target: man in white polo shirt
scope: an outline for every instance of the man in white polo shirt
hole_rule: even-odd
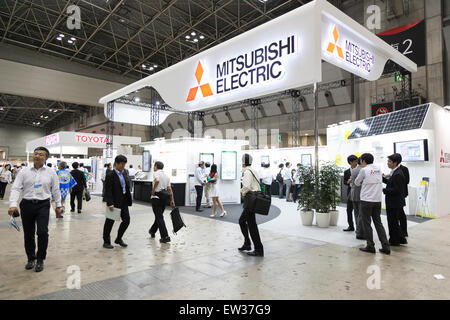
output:
[[[381,219],[382,185],[382,175],[381,170],[377,166],[373,165],[374,159],[373,155],[369,153],[366,153],[361,156],[361,169],[354,183],[357,186],[361,186],[360,201],[361,219],[364,235],[367,241],[367,246],[364,248],[360,248],[361,251],[375,253],[375,244],[373,240],[373,231],[371,225],[371,219],[372,219],[383,248],[378,250],[385,254],[390,254],[390,246]]]
[[[10,199],[10,207],[7,213],[12,216],[14,212],[18,212],[17,203],[22,193],[22,200],[20,203],[20,212],[24,233],[24,241],[28,262],[25,268],[28,270],[35,268],[35,272],[39,272],[43,270],[48,246],[48,230],[50,206],[50,198],[52,193],[56,206],[55,211],[57,215],[61,215],[61,195],[59,185],[59,179],[54,169],[43,165],[49,157],[49,151],[44,147],[39,147],[34,150],[33,159],[34,165],[31,167],[25,167],[18,174],[11,190]],[[38,241],[38,249],[36,254],[35,232],[37,233]],[[37,258],[37,264],[34,263]]]

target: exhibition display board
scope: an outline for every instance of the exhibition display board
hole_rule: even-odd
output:
[[[422,105],[354,122],[332,127],[327,129],[327,148],[330,159],[334,160],[336,164],[344,168],[348,168],[347,157],[352,154],[359,156],[364,153],[372,153],[375,158],[375,164],[379,166],[385,174],[389,174],[390,170],[387,166],[387,157],[396,151],[402,155],[403,160],[402,164],[408,167],[410,175],[409,193],[406,214],[436,218],[450,214],[450,203],[448,199],[448,187],[450,183],[450,129],[450,112],[433,103]]]
[[[140,145],[151,154],[151,171],[142,182],[151,182],[153,179],[153,166],[156,161],[160,161],[164,163],[164,171],[170,178],[172,184],[185,185],[185,206],[194,206],[196,193],[195,189],[194,174],[200,160],[204,161],[207,160],[212,164],[216,164],[218,168],[218,173],[220,178],[217,185],[220,194],[220,198],[223,203],[240,203],[240,187],[242,171],[242,167],[241,163],[242,153],[241,149],[243,145],[248,145],[248,141],[236,140],[209,139],[193,138],[181,138],[177,139],[159,139],[154,141],[141,143]]]

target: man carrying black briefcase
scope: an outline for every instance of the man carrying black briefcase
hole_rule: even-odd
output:
[[[249,234],[254,245],[254,251],[247,252],[248,255],[253,256],[264,256],[264,252],[256,222],[255,211],[255,199],[249,199],[250,195],[246,198],[247,193],[260,191],[260,187],[258,174],[251,168],[252,157],[245,153],[242,159],[243,173],[241,196],[244,197],[244,209],[239,220],[239,224],[244,238],[244,245],[237,250],[242,251],[251,251],[251,244]],[[257,195],[253,193],[252,198]]]

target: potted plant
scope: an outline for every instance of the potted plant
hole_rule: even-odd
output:
[[[303,225],[308,226],[312,226],[314,215],[313,209],[315,206],[315,169],[311,166],[306,166],[300,165],[300,167],[298,168],[301,180],[303,182],[303,186],[301,190],[299,195],[298,206],[298,210],[300,210],[300,214]]]
[[[330,226],[336,226],[339,218],[339,212],[336,208],[340,201],[340,180],[341,170],[334,162],[328,162],[322,166],[322,171],[325,178],[328,186],[329,198],[331,210],[329,211],[330,215]]]
[[[334,169],[330,163],[323,163],[318,174],[318,179],[317,187],[315,192],[317,201],[316,202],[316,220],[317,226],[324,228],[329,227],[330,223],[330,209],[332,206],[334,194],[333,179],[333,171]]]

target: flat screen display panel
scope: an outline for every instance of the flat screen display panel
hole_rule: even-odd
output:
[[[427,139],[423,139],[419,140],[416,140],[400,142],[394,142],[394,152],[401,154],[403,162],[413,162],[428,161],[428,144]]]
[[[222,151],[221,164],[221,179],[224,180],[236,180],[237,178],[237,152],[235,151]]]
[[[304,166],[311,166],[312,162],[312,158],[311,154],[302,154],[301,159],[301,164]]]
[[[146,150],[142,152],[144,153],[143,154],[142,163],[143,164],[142,169],[143,172],[150,172],[151,170],[151,156],[150,151]]]
[[[264,164],[270,164],[270,159],[269,155],[265,155],[261,156],[261,162],[262,166]]]

